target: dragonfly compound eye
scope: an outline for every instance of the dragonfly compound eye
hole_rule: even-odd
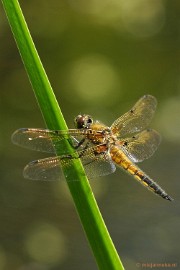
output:
[[[74,121],[75,125],[75,127],[79,129],[84,128],[89,128],[90,124],[94,123],[93,122],[93,120],[91,116],[87,115],[78,115],[75,119]]]

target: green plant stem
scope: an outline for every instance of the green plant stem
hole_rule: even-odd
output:
[[[86,177],[82,166],[79,160],[75,160],[72,167],[65,171],[68,185],[82,224],[97,262],[99,269],[105,270],[124,269],[109,234],[102,217],[88,181]],[[3,5],[8,19],[21,56],[32,86],[40,108],[46,124],[49,129],[67,129],[67,127],[50,84],[35,47],[18,2],[17,0],[2,0]],[[69,153],[73,153],[71,148],[66,142]],[[73,179],[79,179],[79,181],[69,181]]]

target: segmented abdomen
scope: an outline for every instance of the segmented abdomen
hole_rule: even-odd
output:
[[[124,169],[132,175],[144,186],[146,187],[153,192],[159,195],[163,198],[171,201],[173,200],[161,187],[148,176],[140,169],[124,154],[122,150],[115,146],[112,146],[110,150],[110,153],[111,157],[115,164],[116,164]]]

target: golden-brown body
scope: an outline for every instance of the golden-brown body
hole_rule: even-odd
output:
[[[63,154],[59,156],[51,157],[31,162],[24,168],[24,177],[35,180],[53,180],[60,179],[60,170],[65,166],[71,166],[73,158],[80,158],[84,166],[87,175],[90,178],[109,174],[115,171],[115,164],[122,168],[130,174],[137,180],[146,187],[163,198],[172,201],[173,199],[155,182],[140,169],[136,164],[152,156],[161,141],[159,133],[151,129],[146,129],[150,122],[154,114],[157,103],[156,98],[150,95],[145,95],[137,101],[133,108],[114,121],[110,128],[98,121],[93,122],[92,117],[86,114],[78,115],[75,119],[76,129],[71,129],[67,131],[63,131],[40,129],[32,129],[26,128],[15,131],[12,136],[12,139],[15,144],[34,150],[56,154],[56,149]],[[64,147],[63,140],[67,140],[74,149],[76,155],[70,155]]]

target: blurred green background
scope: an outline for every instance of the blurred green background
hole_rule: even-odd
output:
[[[141,168],[163,187],[175,199],[173,203],[166,201],[146,190],[131,177],[119,169],[112,175],[91,181],[93,189],[107,226],[126,269],[142,269],[142,263],[175,263],[167,269],[179,269],[180,257],[180,235],[179,196],[180,182],[179,178],[180,148],[180,2],[176,0],[172,1],[154,0],[116,0],[62,1],[27,0],[21,2],[22,8],[38,51],[69,127],[73,128],[73,118],[80,113],[87,113],[109,125],[118,117],[131,108],[142,95],[149,94],[156,96],[158,103],[157,112],[151,126],[161,133],[163,140],[155,155],[150,159],[140,164]],[[1,5],[0,12],[0,119],[1,126],[0,140],[0,270],[38,270],[97,269],[96,265],[65,183],[34,182],[23,179],[22,174],[23,167],[31,160],[46,157],[41,153],[35,153],[13,145],[10,138],[13,131],[21,127],[45,127],[44,123],[14,41]]]

